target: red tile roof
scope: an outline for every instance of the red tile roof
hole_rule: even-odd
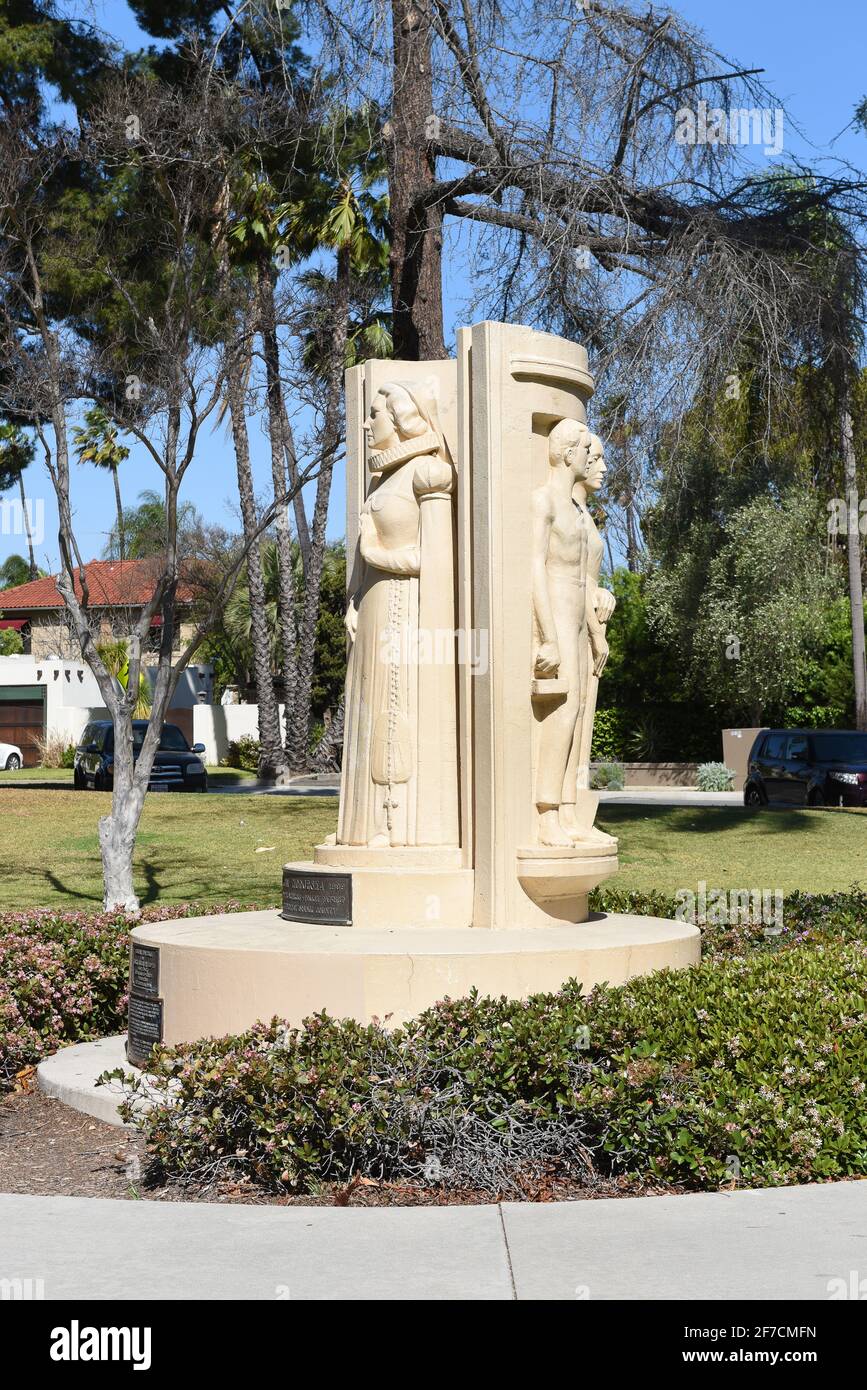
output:
[[[122,561],[93,561],[85,566],[91,608],[142,608],[152,595],[159,562],[151,559]],[[11,613],[35,610],[61,609],[64,601],[58,591],[56,577],[50,576],[5,590],[0,590],[0,610],[6,617]],[[192,586],[181,581],[178,587],[178,600],[182,603],[192,602],[193,595]],[[75,591],[81,596],[80,571],[76,571]]]

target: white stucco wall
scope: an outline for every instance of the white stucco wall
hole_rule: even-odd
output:
[[[76,743],[90,719],[104,719],[109,717],[96,680],[89,668],[82,661],[34,657],[21,655],[0,657],[0,686],[11,687],[43,686],[45,690],[45,730],[47,734],[58,733],[69,743]],[[172,704],[173,709],[195,709],[203,696],[210,700],[213,688],[213,672],[209,663],[188,668],[181,676]],[[255,733],[257,706],[252,706],[254,712],[253,727]],[[230,732],[224,743],[238,735]]]
[[[223,705],[196,705],[193,710],[194,742],[204,743],[206,751],[204,757],[207,764],[216,766],[225,757],[229,742],[246,736],[258,739],[258,704],[253,704]],[[284,708],[280,705],[280,717],[282,723]]]

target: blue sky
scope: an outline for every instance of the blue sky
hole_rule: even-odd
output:
[[[785,0],[681,0],[673,6],[692,24],[703,29],[716,48],[743,67],[764,67],[766,83],[779,95],[806,136],[804,141],[787,128],[784,154],[814,162],[827,154],[847,159],[860,168],[867,168],[867,137],[851,129],[839,135],[851,122],[854,106],[867,92],[864,55],[867,50],[867,6],[860,0]],[[234,462],[226,430],[219,428],[203,442],[201,454],[190,470],[186,495],[208,521],[232,527],[236,526]],[[76,468],[74,497],[80,548],[86,559],[100,556],[115,515],[111,478],[90,468]],[[38,513],[41,508],[45,533],[37,547],[38,562],[52,571],[57,566],[56,513],[48,483],[37,461],[27,475],[27,491]],[[143,42],[124,0],[98,0],[93,7],[98,23],[131,47]],[[144,488],[159,488],[159,474],[137,448],[121,471],[122,494],[129,505]],[[461,275],[446,274],[447,342],[452,341],[455,327],[463,321],[464,288]],[[266,440],[255,420],[251,422],[251,437],[257,480],[264,493],[271,473]],[[333,538],[344,534],[344,492],[342,478],[336,478],[328,532]],[[23,537],[8,534],[8,512],[0,512],[0,562],[11,553],[24,551]]]

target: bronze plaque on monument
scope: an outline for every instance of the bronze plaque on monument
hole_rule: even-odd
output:
[[[146,945],[133,941],[131,948],[130,977],[130,989],[132,993],[147,999],[157,999],[159,995],[159,969],[160,955],[159,948]]]
[[[143,998],[131,993],[129,998],[127,1052],[128,1059],[133,1065],[145,1066],[149,1060],[152,1048],[163,1041],[163,1001]]]
[[[350,873],[334,872],[318,872],[283,868],[283,906],[282,917],[287,921],[315,925],[348,926],[352,924],[352,877]]]

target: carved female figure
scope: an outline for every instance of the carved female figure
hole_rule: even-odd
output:
[[[347,674],[344,755],[337,843],[375,848],[459,844],[455,662],[454,658],[455,576],[453,508],[454,467],[438,423],[434,390],[393,381],[377,390],[364,425],[371,483],[361,514],[356,569],[362,582],[350,601],[346,622],[351,648]]]

